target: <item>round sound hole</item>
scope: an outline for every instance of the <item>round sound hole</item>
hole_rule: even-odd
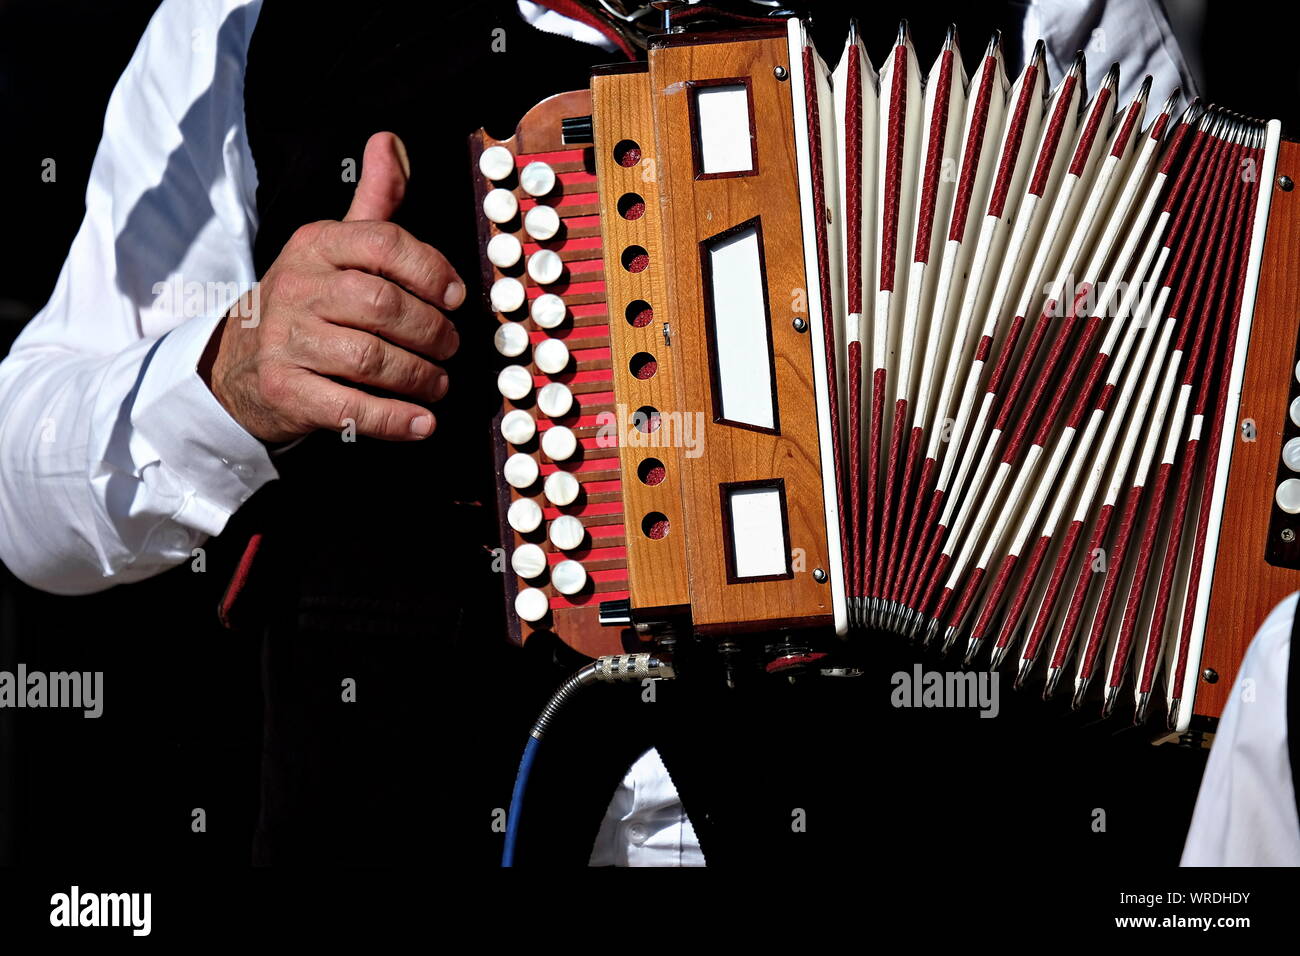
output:
[[[641,148],[637,142],[628,138],[617,143],[613,149],[613,154],[616,164],[625,167],[633,167],[641,161]]]
[[[645,485],[653,487],[663,482],[666,477],[666,469],[662,461],[656,458],[646,458],[638,466],[637,472],[639,480]]]
[[[669,520],[666,515],[659,512],[650,512],[643,517],[641,524],[643,534],[654,541],[666,537],[669,531]]]
[[[621,256],[621,262],[626,271],[635,274],[642,272],[648,267],[650,260],[648,253],[642,246],[633,245],[624,249]]]
[[[644,215],[646,206],[643,197],[635,193],[626,193],[618,199],[617,207],[619,214],[626,220],[638,220]]]
[[[657,431],[661,424],[661,416],[659,410],[650,406],[642,406],[633,413],[632,418],[633,427],[638,431],[647,434]]]
[[[629,360],[629,369],[634,378],[641,380],[647,380],[653,377],[657,371],[657,359],[651,354],[647,352],[638,352]]]
[[[627,322],[635,328],[642,328],[650,324],[653,320],[653,310],[649,303],[643,300],[635,300],[626,307],[625,314]]]

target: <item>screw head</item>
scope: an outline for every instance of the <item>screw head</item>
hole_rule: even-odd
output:
[[[806,320],[800,317],[797,317],[792,320],[792,327],[798,332],[802,333],[806,331],[808,326]]]
[[[1278,178],[1277,183],[1278,187],[1284,191],[1291,191],[1294,187],[1294,182],[1289,176],[1283,175]]]
[[[1283,541],[1287,543],[1292,543],[1295,539],[1295,533],[1291,528],[1286,528],[1281,531],[1280,535]]]
[[[778,81],[785,81],[788,77],[788,72],[785,67],[779,65],[774,68],[774,75]]]
[[[813,572],[814,580],[820,583],[825,583],[828,578],[827,572],[821,568],[815,568]]]
[[[1218,673],[1212,668],[1206,668],[1202,674],[1203,679],[1208,683],[1212,684],[1217,682],[1219,678]]]

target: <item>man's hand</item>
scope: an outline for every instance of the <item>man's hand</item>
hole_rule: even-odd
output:
[[[204,376],[217,399],[248,432],[266,442],[285,442],[319,429],[343,430],[351,419],[360,434],[392,440],[417,440],[429,436],[436,425],[432,413],[419,404],[372,395],[335,379],[407,396],[421,403],[434,403],[447,393],[448,376],[433,360],[445,360],[456,352],[459,336],[443,311],[457,308],[465,297],[464,285],[442,254],[389,221],[403,199],[409,172],[404,146],[393,133],[376,133],[366,145],[360,182],[345,220],[315,222],[299,228],[261,279],[259,293],[251,298],[253,320],[248,320],[250,301],[241,302],[213,337]]]

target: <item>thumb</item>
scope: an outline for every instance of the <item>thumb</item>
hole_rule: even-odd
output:
[[[370,137],[364,151],[361,175],[344,221],[390,219],[402,202],[410,173],[409,162],[404,145],[398,136],[391,132],[379,132]]]

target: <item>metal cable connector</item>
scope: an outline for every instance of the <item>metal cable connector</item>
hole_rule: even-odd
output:
[[[671,663],[663,661],[649,653],[606,655],[585,666],[565,681],[549,700],[531,730],[531,736],[540,740],[558,712],[569,699],[581,688],[597,681],[609,682],[644,679],[666,679],[676,677]]]
[[[607,681],[628,680],[651,678],[673,678],[676,674],[671,664],[661,660],[649,653],[609,655],[598,658],[593,664],[595,671],[595,679]]]

